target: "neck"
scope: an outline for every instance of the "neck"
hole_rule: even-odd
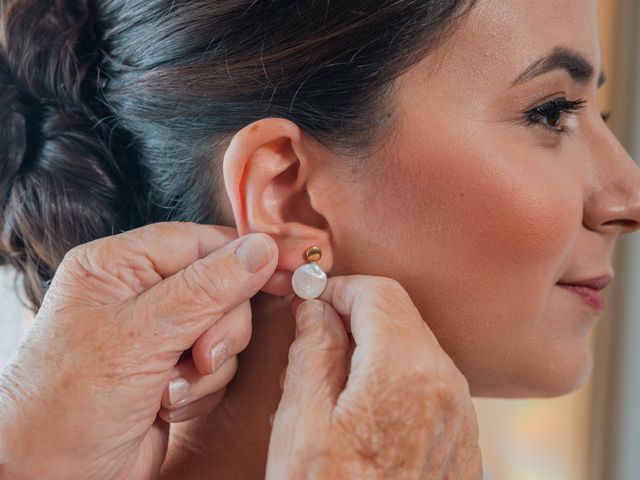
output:
[[[271,429],[269,418],[276,411],[281,395],[279,381],[282,370],[286,365],[289,347],[295,336],[295,322],[290,310],[291,296],[282,298],[260,293],[251,300],[253,316],[253,329],[251,341],[247,349],[238,356],[238,372],[228,387],[224,399],[214,412],[206,416],[171,427],[171,437],[169,450],[163,471],[163,478],[201,478],[206,474],[216,473],[216,477],[243,479],[263,478]]]

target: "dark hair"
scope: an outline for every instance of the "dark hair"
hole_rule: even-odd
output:
[[[290,119],[325,145],[361,159],[393,119],[387,93],[392,80],[440,44],[472,2],[468,0],[347,0],[338,1],[238,0],[13,0],[4,10],[0,56],[0,263],[13,265],[24,274],[25,290],[34,309],[39,306],[49,281],[66,252],[78,244],[157,221],[172,220],[218,223],[220,214],[215,201],[220,169],[211,167],[211,160],[234,133],[253,121],[270,116]]]

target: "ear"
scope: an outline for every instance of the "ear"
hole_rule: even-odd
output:
[[[318,246],[322,251],[322,257],[318,264],[328,273],[331,269],[333,260],[330,230],[325,217],[314,208],[312,199],[317,198],[315,190],[320,188],[317,175],[321,160],[319,146],[293,122],[279,118],[265,118],[257,121],[240,130],[232,139],[224,155],[223,166],[224,183],[230,202],[239,236],[254,232],[268,233],[277,242],[279,249],[279,259],[276,272],[262,290],[273,295],[285,296],[293,293],[291,282],[293,272],[307,261],[304,253],[309,247]]]

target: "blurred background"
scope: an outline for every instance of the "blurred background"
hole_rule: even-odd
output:
[[[574,394],[551,400],[511,400],[475,399],[481,434],[481,446],[486,467],[494,480],[640,480],[640,399],[640,234],[622,241],[615,260],[616,280],[607,290],[607,309],[592,338],[595,357],[594,374],[587,385]],[[611,111],[610,126],[636,161],[640,156],[640,0],[599,0],[604,67],[608,80],[601,93],[602,111]],[[30,319],[16,298],[13,273],[0,268],[0,369],[11,354],[29,325]]]

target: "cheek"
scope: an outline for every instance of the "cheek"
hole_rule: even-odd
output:
[[[381,229],[393,231],[392,238],[404,247],[395,249],[399,254],[418,257],[415,267],[431,262],[440,275],[454,283],[473,287],[487,300],[486,294],[513,290],[520,284],[536,290],[548,290],[559,278],[564,263],[571,253],[582,218],[578,187],[566,181],[566,175],[548,159],[526,158],[522,152],[505,148],[500,152],[482,150],[481,145],[456,149],[453,142],[445,142],[444,148],[438,149],[429,144],[400,156],[371,200],[373,212],[386,212]]]
[[[404,144],[408,147],[396,153],[367,201],[360,217],[360,224],[370,237],[376,231],[374,248],[384,256],[369,251],[363,234],[357,271],[393,277],[405,286],[440,342],[470,380],[498,372],[496,365],[517,363],[525,351],[534,353],[527,358],[540,360],[547,341],[558,327],[544,320],[554,289],[570,256],[581,224],[582,210],[580,187],[563,168],[559,159],[527,157],[520,149],[502,145],[500,152],[489,150],[479,142],[462,145],[453,138],[438,145],[422,143],[417,138]]]

